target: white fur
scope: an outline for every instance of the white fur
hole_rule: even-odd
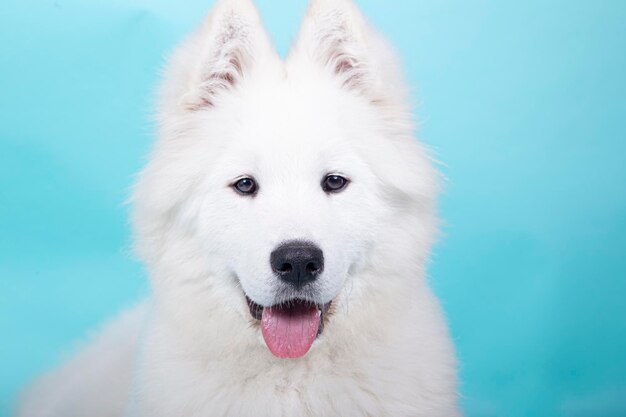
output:
[[[77,358],[40,381],[25,398],[19,417],[338,416],[458,416],[454,352],[437,301],[426,284],[424,267],[438,227],[435,210],[438,177],[421,145],[414,139],[405,86],[394,53],[388,44],[372,29],[349,0],[313,0],[299,38],[286,61],[280,60],[263,30],[258,14],[249,0],[221,0],[204,23],[172,56],[161,92],[159,138],[147,167],[141,174],[133,199],[137,249],[149,269],[154,299],[115,323]],[[269,254],[281,242],[294,239],[313,241],[324,250],[325,268],[310,298],[320,304],[333,300],[333,311],[324,330],[307,355],[299,359],[278,359],[271,355],[249,313],[243,292],[260,305],[277,304],[280,283],[270,270]],[[255,198],[238,196],[228,185],[242,175],[253,175],[261,187]],[[345,192],[328,195],[319,186],[326,173],[341,173],[352,180]]]

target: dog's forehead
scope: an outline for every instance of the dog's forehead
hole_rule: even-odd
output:
[[[264,118],[258,114],[243,125],[229,151],[229,165],[235,165],[240,170],[260,177],[265,181],[275,181],[286,184],[305,180],[309,182],[311,176],[316,178],[329,172],[342,172],[347,171],[348,166],[353,167],[359,165],[354,149],[345,138],[345,133],[340,126],[324,126],[308,115],[304,115],[308,123],[294,121],[295,117],[302,117],[302,113],[294,116],[269,114]]]
[[[220,126],[227,137],[228,174],[238,175],[244,172],[260,176],[266,181],[275,176],[282,182],[309,180],[331,172],[343,172],[362,165],[356,151],[357,143],[363,141],[367,135],[374,131],[375,117],[371,116],[370,106],[355,96],[330,83],[312,83],[305,78],[282,77],[259,80],[242,86],[238,94],[223,107],[214,109],[224,117],[213,121]]]
[[[242,92],[239,108],[239,118],[241,122],[241,133],[238,138],[244,144],[252,149],[257,147],[268,148],[279,148],[285,151],[299,151],[315,152],[338,145],[352,132],[359,129],[359,122],[368,118],[363,112],[359,113],[359,107],[354,105],[355,98],[331,85],[316,86],[304,79],[290,78],[260,82]]]

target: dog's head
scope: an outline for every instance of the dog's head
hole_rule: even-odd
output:
[[[349,0],[316,0],[309,9],[298,40],[286,61],[280,59],[270,44],[254,6],[247,0],[222,0],[198,31],[179,48],[169,65],[161,96],[160,138],[148,167],[142,173],[135,195],[135,221],[139,250],[155,275],[157,294],[189,294],[176,296],[179,303],[203,303],[202,293],[207,303],[219,303],[245,314],[245,320],[259,320],[266,344],[277,357],[297,357],[305,354],[328,320],[330,306],[336,315],[349,314],[340,307],[394,291],[411,291],[412,285],[397,278],[411,275],[415,281],[434,232],[433,201],[436,188],[435,175],[419,144],[414,140],[397,65],[388,45],[370,28]]]

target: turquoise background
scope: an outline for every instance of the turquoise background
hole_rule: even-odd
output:
[[[446,234],[436,249],[430,276],[447,312],[461,363],[463,404],[468,416],[626,416],[626,73],[626,0],[565,1],[441,0],[400,1],[361,0],[365,13],[396,43],[406,63],[421,124],[421,138],[433,147],[449,182],[441,202]],[[19,387],[41,371],[57,363],[85,332],[146,293],[145,273],[130,253],[126,200],[133,175],[142,165],[152,137],[151,103],[162,57],[202,18],[211,0],[3,0],[0,4],[0,408],[6,417]],[[257,1],[280,50],[285,52],[304,10],[305,0]]]

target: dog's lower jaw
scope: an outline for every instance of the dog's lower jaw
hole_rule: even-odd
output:
[[[409,311],[400,327],[398,317],[390,317],[384,312],[368,318],[368,312],[345,309],[341,304],[316,346],[304,357],[288,361],[276,358],[258,341],[259,329],[251,328],[239,316],[227,311],[216,311],[202,332],[187,333],[189,327],[176,325],[156,312],[142,341],[141,354],[134,392],[141,393],[134,401],[134,417],[254,416],[331,415],[366,416],[458,416],[453,351],[446,333],[441,331],[439,309],[427,298],[414,301],[419,310]],[[427,337],[429,344],[418,343]]]

